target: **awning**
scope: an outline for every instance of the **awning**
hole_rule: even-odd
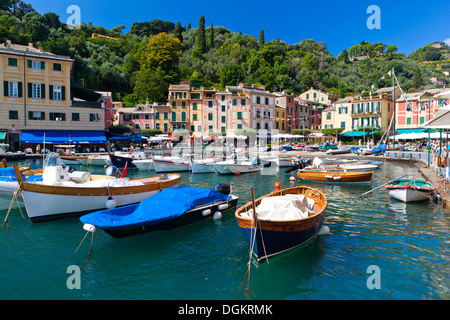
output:
[[[38,143],[59,144],[87,144],[106,143],[107,141],[105,135],[103,131],[27,131],[22,131],[20,142],[23,143]]]
[[[6,136],[6,132],[0,132],[0,140],[4,140]]]
[[[442,107],[437,110],[437,114],[435,115],[433,119],[424,124],[424,127],[428,128],[439,129],[450,129],[450,107]]]
[[[374,132],[368,131],[351,131],[344,133],[339,136],[354,137],[361,137],[373,134],[378,132],[380,131],[372,131]]]

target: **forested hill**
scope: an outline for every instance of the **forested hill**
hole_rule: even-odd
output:
[[[213,22],[202,16],[193,23],[198,27],[185,26],[169,21],[155,20],[133,24],[128,32],[124,34],[125,26],[119,24],[110,30],[82,22],[80,29],[70,29],[61,22],[58,15],[50,12],[43,14],[36,12],[31,6],[19,0],[0,0],[0,42],[10,40],[14,43],[27,45],[30,41],[36,46],[53,53],[72,57],[75,61],[73,79],[75,83],[90,89],[112,91],[116,100],[124,100],[129,107],[137,102],[150,101],[164,101],[167,96],[168,84],[188,79],[196,86],[223,88],[227,85],[235,85],[240,82],[252,83],[265,86],[266,90],[286,91],[298,94],[312,87],[344,97],[358,93],[392,85],[392,79],[386,74],[393,67],[404,91],[412,91],[433,86],[429,78],[442,77],[449,83],[450,77],[446,76],[450,70],[450,49],[444,42],[437,42],[418,49],[409,56],[399,53],[395,44],[362,42],[350,48],[346,48],[336,57],[329,53],[325,43],[319,43],[311,39],[306,39],[296,44],[288,44],[279,40],[266,41],[263,29],[258,37],[233,32],[225,27],[213,26]]]

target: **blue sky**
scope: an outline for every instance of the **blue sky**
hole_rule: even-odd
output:
[[[190,22],[193,28],[197,28],[200,15],[205,15],[206,25],[223,26],[234,32],[240,32],[258,37],[260,30],[264,29],[266,41],[278,38],[290,44],[298,43],[305,39],[313,39],[318,42],[325,42],[330,52],[336,56],[343,50],[363,41],[378,42],[397,45],[399,52],[408,55],[416,49],[433,42],[447,40],[450,46],[450,0],[409,1],[387,0],[340,0],[330,1],[326,0],[316,1],[291,0],[269,1],[264,0],[254,1],[213,1],[209,0],[191,1],[169,0],[163,1],[83,0],[23,0],[30,3],[39,13],[54,12],[60,15],[60,20],[65,23],[70,14],[66,13],[68,5],[79,5],[81,12],[81,22],[91,23],[110,29],[121,24],[125,26],[127,32],[134,21],[141,22],[158,19],[180,23],[185,26]],[[368,30],[366,23],[371,14],[365,13],[370,5],[378,5],[381,13],[381,29]]]

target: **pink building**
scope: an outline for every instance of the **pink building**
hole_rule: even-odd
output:
[[[104,111],[105,121],[105,131],[108,131],[109,127],[112,125],[114,120],[113,101],[111,92],[107,92],[95,91],[103,96],[99,99],[99,102],[103,103],[102,107]]]
[[[132,127],[131,134],[138,134],[141,130],[146,129],[155,129],[154,112],[153,105],[145,104],[139,105],[133,108],[115,108],[114,113],[115,124],[122,125],[129,125]]]

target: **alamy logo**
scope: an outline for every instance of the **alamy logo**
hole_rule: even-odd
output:
[[[371,30],[376,29],[381,29],[381,10],[379,6],[375,5],[372,5],[368,7],[366,12],[367,14],[371,14],[367,20],[367,28]]]
[[[375,265],[372,265],[368,267],[366,273],[372,275],[368,277],[366,284],[367,284],[367,288],[371,290],[376,289],[381,289],[381,271],[379,266]]]
[[[81,271],[79,266],[75,265],[69,265],[66,271],[67,274],[71,274],[68,278],[66,282],[67,288],[71,290],[76,289],[81,289]]]
[[[79,6],[75,5],[71,5],[67,8],[66,13],[71,14],[68,18],[66,22],[68,28],[73,29],[80,29],[81,23],[81,11]]]

